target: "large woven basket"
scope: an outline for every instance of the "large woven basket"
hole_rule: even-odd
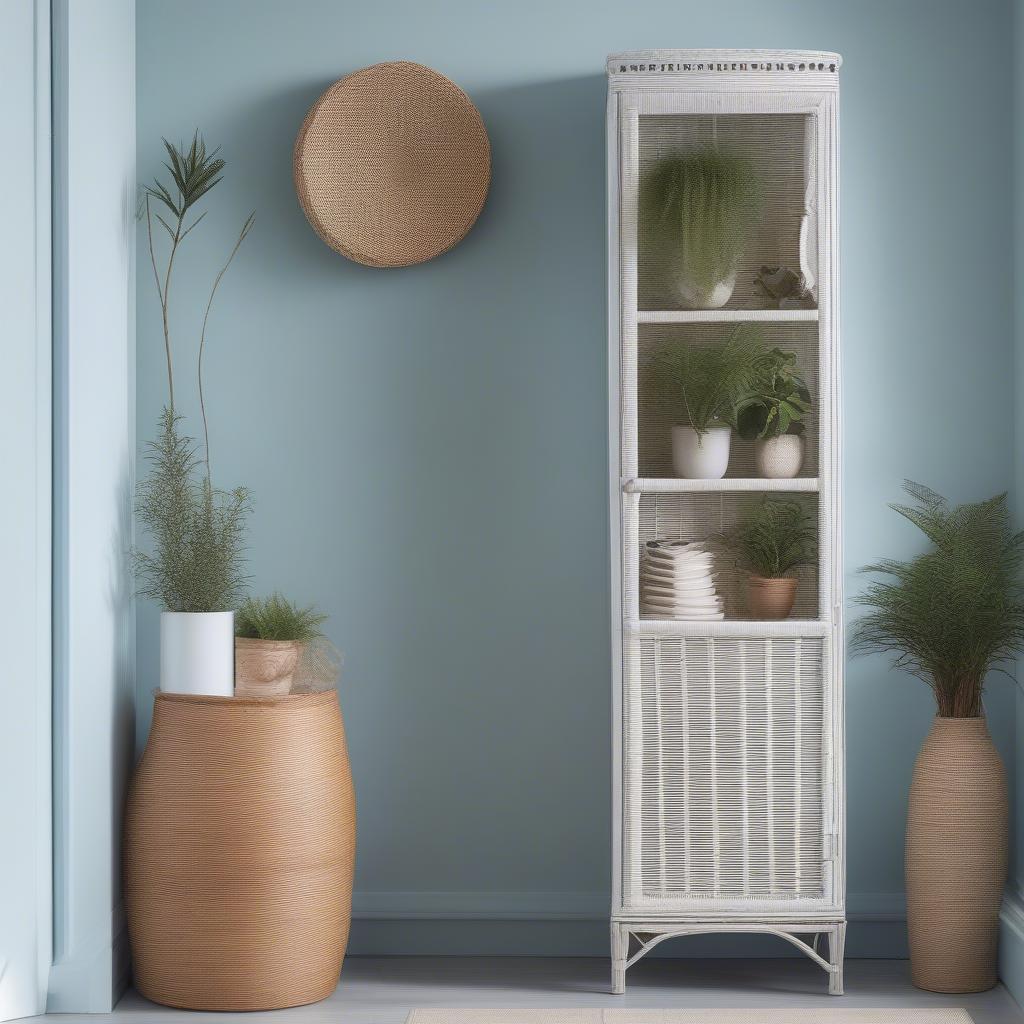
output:
[[[129,793],[124,836],[124,883],[136,987],[145,997],[168,1006],[212,1010],[257,1010],[301,1005],[326,998],[337,984],[348,939],[355,846],[355,805],[343,725],[336,692],[242,699],[160,693],[156,697],[151,733]]]
[[[907,910],[912,976],[915,986],[936,992],[959,993],[979,991],[993,987],[997,979],[998,917],[1007,868],[1008,825],[1007,786],[1002,762],[991,740],[984,718],[936,718],[915,763],[909,806],[906,851]]]

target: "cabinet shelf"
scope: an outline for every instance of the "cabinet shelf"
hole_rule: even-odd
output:
[[[672,619],[632,619],[625,622],[627,630],[636,637],[649,636],[705,637],[779,638],[822,637],[828,634],[832,627],[825,621],[813,619],[789,619],[773,621],[730,619],[711,621]]]
[[[723,309],[719,310],[637,310],[636,317],[638,323],[677,324],[706,323],[779,322],[785,323],[802,322],[817,322],[819,318],[819,309],[758,309],[742,310]]]
[[[665,478],[638,478],[624,481],[622,485],[623,493],[634,493],[753,492],[819,492],[821,483],[817,477],[781,479],[747,478],[699,479]]]

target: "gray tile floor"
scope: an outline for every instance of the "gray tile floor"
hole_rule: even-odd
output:
[[[228,1014],[190,1013],[156,1006],[130,991],[111,1015],[52,1015],[40,1019],[57,1024],[224,1024],[267,1021],[289,1024],[400,1024],[413,1007],[573,1007],[718,1008],[863,1007],[965,1007],[978,1024],[1024,1024],[1024,1014],[1002,985],[982,995],[947,996],[921,992],[911,986],[907,961],[881,960],[849,960],[846,966],[846,996],[828,997],[824,975],[811,964],[797,959],[751,960],[645,960],[629,971],[625,996],[608,995],[608,960],[564,958],[456,958],[348,958],[338,990],[328,1000],[312,1006],[269,1013]]]

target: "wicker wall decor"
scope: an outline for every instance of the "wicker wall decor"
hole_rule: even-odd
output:
[[[246,1011],[300,1005],[326,998],[337,984],[348,939],[355,846],[355,807],[344,730],[335,691],[259,699],[157,693],[150,737],[129,791],[123,849],[124,886],[136,987],[147,998],[166,1005],[191,1009]]]
[[[424,262],[449,250],[465,237],[482,210],[490,182],[490,145],[481,116],[465,93],[440,73],[409,61],[376,64],[337,81],[313,105],[301,126],[294,149],[294,175],[299,201],[313,229],[332,248],[352,260],[373,267],[400,267]]]

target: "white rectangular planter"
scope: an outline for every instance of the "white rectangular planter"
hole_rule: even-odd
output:
[[[234,611],[203,613],[167,612],[161,613],[160,687],[164,692],[231,697],[234,691]]]

